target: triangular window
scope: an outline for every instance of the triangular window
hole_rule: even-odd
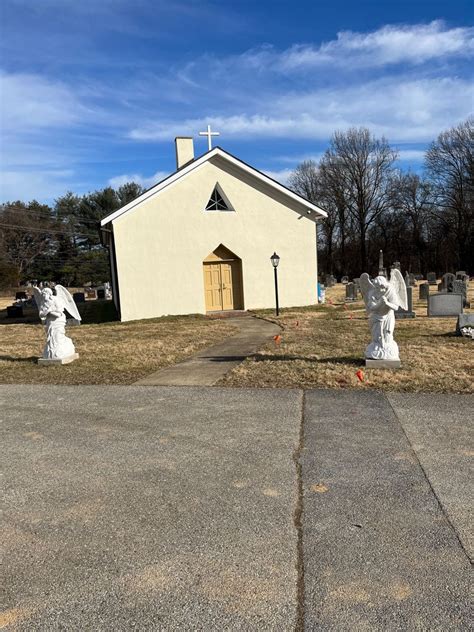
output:
[[[205,208],[205,210],[212,210],[229,211],[233,210],[228,201],[225,197],[223,193],[218,184],[217,183]]]

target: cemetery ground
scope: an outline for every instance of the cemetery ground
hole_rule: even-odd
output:
[[[5,324],[6,319],[0,319],[0,383],[37,384],[130,384],[147,375],[181,360],[216,342],[230,336],[235,329],[223,320],[210,320],[198,315],[182,317],[169,317],[124,323],[118,321],[89,323],[67,329],[80,356],[79,360],[69,365],[47,367],[43,372],[36,362],[44,345],[44,330],[39,322],[15,324]],[[11,299],[0,299],[0,309],[11,303]],[[101,314],[93,314],[91,320],[100,320]]]
[[[283,309],[277,319],[273,310],[258,310],[258,316],[279,323],[282,328],[281,339],[268,343],[223,378],[218,385],[234,387],[337,388],[378,389],[405,392],[474,393],[474,367],[472,341],[455,335],[456,318],[427,318],[425,302],[414,299],[415,319],[396,320],[395,338],[399,344],[402,368],[396,371],[384,370],[364,370],[363,353],[370,337],[363,301],[344,303],[344,286],[338,285],[326,291],[327,304],[305,308]],[[125,323],[113,322],[97,322],[105,315],[101,312],[84,319],[84,324],[69,330],[80,356],[79,361],[67,366],[40,368],[35,364],[44,344],[44,333],[40,323],[10,324],[0,315],[0,383],[77,384],[131,384],[152,373],[180,361],[217,342],[233,335],[237,329],[224,320],[213,320],[200,316],[169,317]],[[0,311],[12,301],[0,298]],[[470,289],[469,299],[474,306],[474,290]],[[363,370],[362,382],[357,375],[359,369]],[[87,303],[88,310],[93,310],[93,303]]]
[[[362,299],[355,302],[344,302],[345,287],[339,284],[326,291],[326,303],[317,307],[286,309],[276,318],[273,310],[263,310],[256,313],[279,323],[283,329],[280,340],[265,345],[258,354],[247,359],[220,381],[220,385],[237,387],[340,388],[376,389],[405,392],[472,393],[474,389],[474,357],[472,341],[455,335],[456,318],[427,318],[427,302],[417,300],[418,288],[414,288],[414,319],[401,319],[396,321],[394,337],[399,346],[402,368],[397,370],[365,369],[363,355],[370,338],[367,317]],[[470,288],[468,296],[474,306],[474,289]],[[363,372],[362,381],[356,376],[359,369]]]

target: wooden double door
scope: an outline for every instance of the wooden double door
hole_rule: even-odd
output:
[[[203,265],[205,296],[206,311],[217,311],[236,310],[243,309],[241,273],[241,261],[237,258],[236,260],[216,261],[205,261]]]

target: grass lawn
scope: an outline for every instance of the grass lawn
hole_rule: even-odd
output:
[[[345,289],[341,284],[327,290],[326,296],[333,303],[309,308],[285,309],[277,319],[269,309],[258,313],[279,322],[284,328],[280,344],[271,341],[256,356],[245,361],[221,380],[220,385],[236,387],[262,387],[347,388],[378,389],[409,392],[441,392],[474,393],[474,341],[455,336],[456,318],[428,318],[426,303],[414,300],[416,319],[398,320],[395,327],[395,338],[399,346],[402,368],[398,370],[365,370],[363,356],[370,337],[363,301],[344,305]],[[363,382],[355,375],[359,369],[363,369]],[[474,305],[474,293],[471,288],[470,302]],[[418,287],[413,292],[414,299],[418,298]]]
[[[71,384],[129,384],[161,368],[177,362],[207,346],[215,343],[233,333],[235,329],[223,320],[210,320],[198,315],[180,317],[169,317],[125,323],[115,322],[103,322],[99,324],[85,324],[67,329],[67,334],[72,338],[80,358],[70,365],[41,367],[36,364],[37,358],[41,355],[45,339],[44,330],[42,324],[4,324],[6,319],[0,319],[0,383]],[[91,314],[95,316],[99,304],[86,304],[86,323]],[[6,304],[11,304],[10,298]]]
[[[259,315],[279,322],[283,327],[281,343],[271,342],[224,377],[218,385],[235,387],[372,388],[401,391],[474,393],[474,342],[454,335],[456,318],[426,318],[426,302],[413,301],[417,318],[396,321],[395,338],[399,344],[402,366],[401,370],[365,370],[363,354],[370,337],[363,301],[344,305],[345,288],[339,285],[328,290],[326,296],[333,303],[305,308],[284,309],[277,320],[271,310],[260,310]],[[177,362],[232,334],[236,330],[224,320],[209,320],[202,316],[169,317],[125,323],[100,321],[109,316],[107,305],[91,302],[81,307],[84,325],[68,330],[81,357],[78,361],[66,366],[39,367],[35,362],[45,344],[43,327],[35,321],[38,312],[31,310],[26,324],[7,324],[4,314],[0,314],[0,383],[77,384],[129,384],[161,368]],[[363,369],[363,382],[359,380],[356,374],[359,369]],[[12,303],[9,297],[0,305],[0,309]],[[470,292],[470,301],[474,306],[474,287]],[[414,288],[414,296],[418,297],[418,288]]]

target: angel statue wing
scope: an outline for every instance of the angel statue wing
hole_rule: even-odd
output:
[[[398,268],[392,268],[390,276],[390,285],[393,290],[396,297],[398,305],[403,309],[408,310],[407,294],[405,282],[401,273]]]
[[[56,296],[60,298],[65,310],[77,321],[81,321],[81,317],[76,305],[69,291],[60,284],[55,285]]]
[[[39,312],[40,314],[43,301],[44,300],[42,292],[37,286],[33,286],[33,288],[32,288],[37,308]],[[45,318],[40,317],[42,322],[44,322]]]
[[[370,279],[368,273],[363,273],[359,279],[360,288],[363,296],[364,301],[367,307],[369,292],[374,289],[374,286]]]

